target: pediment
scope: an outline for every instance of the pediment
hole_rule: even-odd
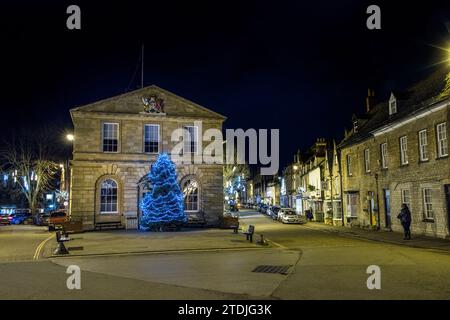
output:
[[[71,112],[80,112],[118,114],[148,114],[154,116],[166,116],[204,118],[225,119],[226,117],[211,110],[156,86],[152,85],[144,88],[96,102],[87,105],[72,109]]]

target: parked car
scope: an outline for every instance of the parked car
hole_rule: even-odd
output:
[[[260,212],[264,214],[267,214],[268,206],[269,205],[264,204],[261,206],[261,210]]]
[[[282,222],[282,223],[297,224],[303,224],[307,222],[307,220],[305,216],[296,214],[296,213],[293,209],[287,208],[282,208],[279,212],[278,216],[278,220]]]
[[[46,212],[42,213],[37,213],[34,218],[34,224],[40,226],[46,226],[48,225],[48,221],[50,217],[50,213]]]
[[[269,215],[273,220],[277,220],[278,216],[278,214],[281,209],[279,206],[271,206],[269,210]]]
[[[50,213],[50,216],[48,220],[48,230],[51,231],[62,228],[62,224],[67,221],[68,221],[68,218],[66,210],[58,210]]]
[[[12,223],[11,222],[13,218],[13,214],[4,214],[0,215],[0,224],[8,225]]]
[[[13,217],[11,221],[11,224],[16,224],[14,225],[21,224],[27,224],[25,225],[32,224],[33,222],[33,218],[31,214],[31,213],[24,211],[26,212],[18,212],[12,215]]]

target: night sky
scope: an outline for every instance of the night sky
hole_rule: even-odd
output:
[[[281,135],[281,164],[286,165],[298,148],[305,150],[319,137],[341,139],[345,126],[349,127],[352,114],[364,112],[367,87],[374,87],[378,99],[387,99],[390,90],[406,88],[439,66],[432,66],[449,54],[431,45],[450,47],[450,36],[444,22],[450,21],[450,1],[376,1],[287,1],[212,1],[141,1],[123,1],[112,4],[108,1],[43,1],[2,3],[0,22],[1,47],[0,54],[2,84],[1,97],[0,129],[3,136],[20,128],[35,130],[44,126],[56,128],[61,133],[72,128],[68,109],[136,89],[140,86],[140,46],[145,43],[145,85],[155,84],[228,117],[224,128],[279,128]],[[73,31],[66,29],[66,7],[71,4],[80,5],[82,14],[82,30]],[[366,8],[371,4],[380,5],[382,15],[382,30],[366,29]]]

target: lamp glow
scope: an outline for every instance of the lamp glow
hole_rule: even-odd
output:
[[[74,142],[75,138],[73,134],[67,134],[66,139],[67,137],[67,140],[72,142],[73,140]]]

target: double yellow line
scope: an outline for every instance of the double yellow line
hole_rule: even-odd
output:
[[[39,260],[39,258],[41,254],[42,250],[47,242],[55,236],[52,233],[51,235],[40,243],[36,249],[33,258],[33,260]]]

